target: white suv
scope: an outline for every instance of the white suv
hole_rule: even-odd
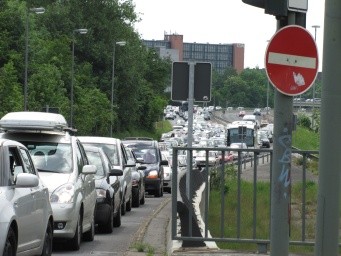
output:
[[[0,174],[0,255],[51,255],[52,251],[53,227],[53,220],[52,209],[49,200],[48,190],[44,185],[39,176],[35,168],[29,153],[25,146],[15,141],[10,140],[0,139],[0,157],[1,161]]]
[[[93,165],[89,165],[87,157],[83,147],[77,137],[72,135],[64,117],[59,114],[39,112],[13,112],[5,115],[0,121],[0,127],[4,132],[1,137],[19,141],[27,147],[32,156],[35,165],[41,178],[48,188],[54,219],[54,239],[66,239],[72,250],[78,250],[82,239],[89,241],[94,240],[95,228],[94,217],[96,201],[96,195],[94,174],[96,173],[96,167]]]

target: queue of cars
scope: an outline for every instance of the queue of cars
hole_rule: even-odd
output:
[[[192,147],[198,147],[198,150],[193,150],[192,155],[193,168],[200,169],[207,167],[215,167],[225,163],[235,163],[239,158],[244,159],[252,157],[248,149],[250,147],[267,148],[271,147],[273,131],[273,124],[264,123],[262,117],[262,110],[258,108],[254,109],[253,114],[247,114],[243,107],[236,108],[238,119],[232,123],[237,125],[234,132],[231,136],[235,136],[233,141],[228,144],[227,142],[229,139],[227,130],[231,126],[226,126],[205,119],[205,113],[213,108],[197,107],[195,113],[193,113],[193,132]],[[186,146],[188,133],[188,123],[182,120],[180,115],[172,121],[173,125],[173,131],[161,135],[161,139],[165,149],[170,159],[173,146]],[[242,129],[247,121],[252,127],[251,132]],[[249,142],[248,139],[252,140],[252,146]],[[228,108],[227,111],[232,111],[232,108]],[[212,148],[217,148],[217,150],[212,150]],[[246,135],[251,137],[245,138]],[[180,158],[180,154],[176,157]]]
[[[59,114],[39,112],[11,112],[2,117],[0,121],[0,156],[2,160],[0,176],[0,200],[2,208],[0,212],[0,252],[4,255],[51,255],[53,241],[61,241],[72,250],[79,250],[82,241],[94,241],[95,230],[106,233],[111,233],[113,228],[121,226],[121,216],[134,207],[138,207],[145,203],[145,191],[153,192],[157,196],[163,196],[163,179],[154,178],[157,167],[162,171],[162,165],[169,163],[160,158],[155,162],[139,159],[144,156],[135,154],[118,139],[113,138],[97,137],[75,136],[75,131],[68,126],[64,117]],[[150,189],[151,184],[155,185],[154,191]],[[159,152],[155,150],[156,158]]]

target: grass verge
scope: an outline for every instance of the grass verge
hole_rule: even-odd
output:
[[[270,207],[270,182],[257,182],[256,186],[251,182],[241,180],[239,188],[234,170],[230,167],[225,170],[225,181],[223,189],[223,198],[221,191],[222,186],[220,177],[216,177],[212,176],[209,210],[209,229],[213,237],[218,237],[248,239],[261,239],[270,240],[270,222],[271,224]],[[318,185],[313,182],[308,182],[305,188],[306,203],[303,204],[302,184],[293,184],[292,187],[290,203],[290,241],[301,241],[303,235],[306,241],[315,241],[315,232],[317,201]],[[228,242],[217,242],[218,248],[242,251],[258,251],[257,244],[253,243]],[[290,246],[290,253],[312,254],[313,250],[313,246]],[[306,214],[305,219],[305,227],[302,226],[303,210]],[[238,197],[238,191],[240,191],[240,197]],[[301,206],[305,204],[305,209]],[[237,215],[239,209],[240,216]],[[238,229],[238,222],[240,225]]]

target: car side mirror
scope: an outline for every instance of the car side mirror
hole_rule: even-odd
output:
[[[138,166],[137,169],[140,170],[144,170],[148,167],[146,166]]]
[[[97,170],[97,167],[94,165],[84,165],[82,169],[82,174],[88,175],[89,174],[96,174]]]
[[[115,168],[111,168],[109,174],[111,176],[122,176],[123,174],[123,170],[121,169]]]
[[[169,165],[168,160],[161,160],[161,165],[168,165],[168,163]]]

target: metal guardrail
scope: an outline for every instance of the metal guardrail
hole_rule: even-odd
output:
[[[272,163],[273,159],[272,149],[242,149],[220,148],[197,148],[175,147],[173,150],[172,203],[172,239],[182,241],[182,247],[196,247],[205,246],[205,242],[216,242],[249,243],[257,245],[258,253],[265,253],[270,243],[271,218],[269,218],[267,225],[269,228],[268,237],[259,237],[257,231],[263,222],[259,221],[257,217],[259,207],[257,204],[257,185],[260,180],[258,174],[261,172],[268,174],[266,178],[263,177],[262,181],[269,181],[271,186]],[[213,171],[223,174],[227,165],[234,165],[237,170],[237,190],[234,196],[237,200],[236,215],[236,222],[233,228],[237,231],[234,237],[226,236],[225,228],[229,225],[226,220],[227,212],[231,210],[225,207],[225,202],[226,192],[224,187],[225,179],[225,174],[221,175],[220,198],[220,203],[221,207],[219,227],[220,233],[218,236],[211,236],[209,229],[209,203],[211,175]],[[292,179],[298,179],[291,182],[302,183],[301,202],[296,202],[291,204],[292,212],[295,211],[295,221],[291,225],[301,226],[300,239],[290,240],[290,245],[310,246],[314,246],[314,234],[308,228],[307,221],[314,221],[315,216],[308,215],[308,206],[310,211],[314,211],[307,203],[307,186],[308,182],[313,182],[317,184],[317,178],[309,173],[307,169],[308,158],[312,155],[318,155],[319,151],[305,151],[293,149],[292,151],[293,157],[299,157],[302,165],[291,170],[292,174]],[[187,150],[190,159],[190,166],[193,166],[192,160],[193,150],[220,151],[225,154],[229,151],[238,151],[238,160],[231,163],[224,163],[212,169],[208,167],[208,155],[206,158],[206,167],[201,169],[200,171],[191,167],[189,172],[185,170],[178,172],[177,159],[177,155],[180,150]],[[243,211],[240,200],[243,193],[244,193],[242,183],[244,172],[250,172],[253,186],[252,196],[252,231],[249,236],[242,235],[241,230]],[[241,151],[248,152],[252,156],[242,159],[241,157]],[[311,181],[312,176],[316,179]],[[272,206],[269,205],[269,212]],[[189,188],[185,186],[189,183]],[[189,178],[189,182],[185,180]],[[271,199],[271,191],[269,197]]]

